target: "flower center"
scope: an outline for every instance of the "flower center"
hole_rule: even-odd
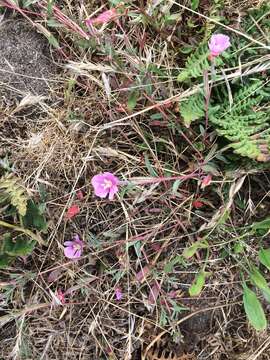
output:
[[[74,243],[73,248],[75,251],[81,250],[81,245],[79,244],[75,244]]]
[[[112,182],[110,180],[104,179],[104,181],[103,185],[104,189],[108,189],[112,187]]]

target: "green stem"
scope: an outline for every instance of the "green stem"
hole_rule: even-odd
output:
[[[30,237],[34,240],[35,240],[41,245],[45,245],[45,243],[42,238],[38,235],[32,232],[32,231],[19,226],[5,222],[0,220],[0,226],[1,226],[12,229],[16,231],[20,232]]]

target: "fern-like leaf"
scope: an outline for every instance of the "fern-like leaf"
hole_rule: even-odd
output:
[[[12,205],[16,208],[18,212],[21,216],[25,216],[27,208],[27,204],[28,198],[23,187],[19,184],[19,179],[13,175],[8,175],[1,178],[0,179],[0,196],[5,199],[8,199]]]
[[[204,96],[201,94],[196,94],[185,100],[179,103],[180,111],[180,113],[183,118],[184,123],[186,127],[189,127],[192,122],[201,118],[205,115],[205,103]]]
[[[203,43],[203,45],[198,46],[194,53],[189,56],[186,61],[185,67],[179,74],[177,78],[177,81],[182,82],[184,82],[191,78],[199,78],[203,76],[203,72],[210,69],[210,62],[208,58],[209,56],[209,50],[207,45]],[[217,57],[215,60],[215,68],[219,67],[224,64],[224,63],[221,57]]]
[[[210,121],[215,127],[218,134],[224,136],[232,143],[231,146],[237,154],[261,161],[269,160],[270,154],[268,144],[270,140],[269,115],[268,112],[260,111],[256,109],[262,102],[269,98],[269,96],[262,88],[263,83],[259,80],[234,93],[234,105],[230,108],[228,101],[225,100],[220,112],[214,114],[209,116]]]

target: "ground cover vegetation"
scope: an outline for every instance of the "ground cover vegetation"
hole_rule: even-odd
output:
[[[268,1],[192,0],[105,1],[39,0],[0,0],[0,319],[0,359],[184,360],[270,359],[269,321],[270,301],[270,186],[269,170],[270,152],[270,6]]]

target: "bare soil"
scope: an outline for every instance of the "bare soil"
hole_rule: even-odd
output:
[[[29,93],[33,95],[48,95],[50,88],[50,80],[55,73],[56,67],[53,62],[50,54],[50,50],[47,39],[43,35],[36,32],[34,28],[24,21],[15,18],[3,21],[0,25],[0,101],[8,105],[9,104]]]

